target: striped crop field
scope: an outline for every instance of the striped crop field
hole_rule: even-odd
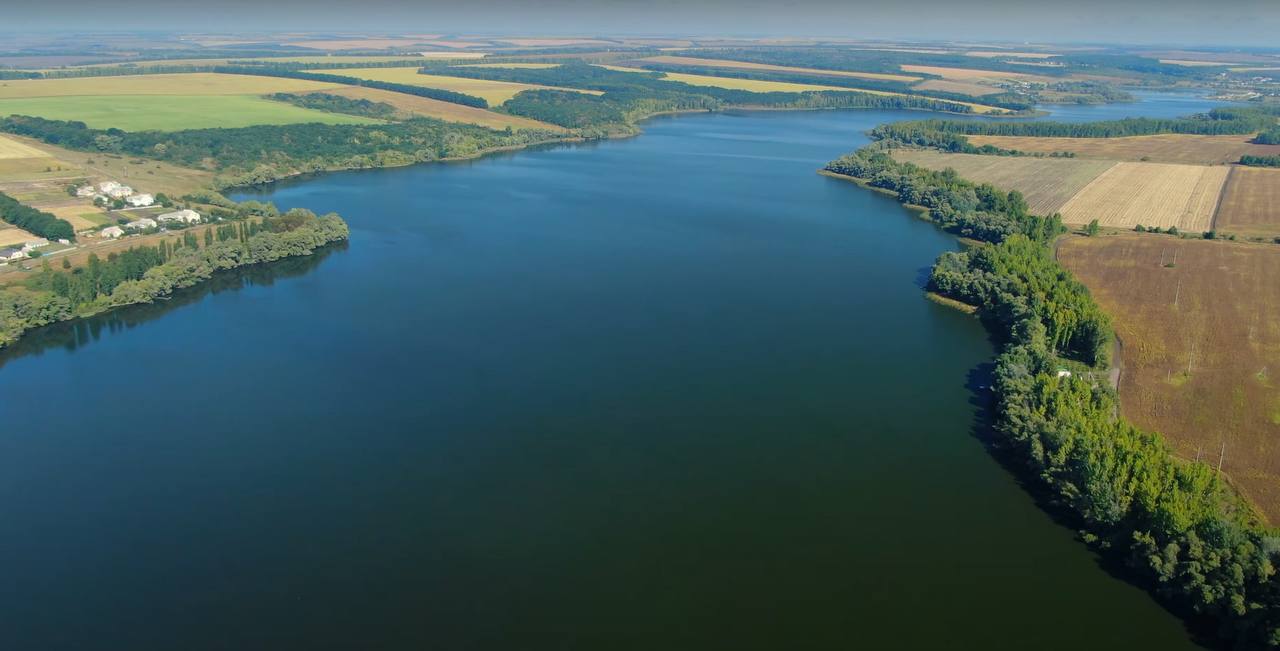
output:
[[[1223,166],[1206,166],[1134,162],[1120,162],[1109,168],[1067,202],[1060,210],[1065,224],[1085,224],[1096,218],[1102,226],[1128,229],[1140,225],[1164,228],[1175,227],[1182,231],[1210,231],[1230,168]]]

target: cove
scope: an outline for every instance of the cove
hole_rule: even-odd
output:
[[[353,229],[349,245],[290,267],[248,271],[173,299],[39,332],[0,358],[0,417],[0,557],[7,559],[0,638],[5,648],[521,649],[894,648],[1057,649],[1194,648],[1181,624],[1139,589],[1109,575],[1069,530],[1053,522],[987,450],[978,434],[980,367],[994,352],[977,320],[926,300],[919,287],[936,255],[959,244],[888,198],[814,172],[829,160],[865,143],[864,130],[917,112],[825,111],[699,115],[656,119],[635,139],[528,151],[467,162],[325,175],[237,195],[343,215]]]

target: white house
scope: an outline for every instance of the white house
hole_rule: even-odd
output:
[[[118,182],[112,181],[103,181],[98,186],[99,191],[104,194],[108,194],[113,191],[118,189],[122,186]]]
[[[142,218],[125,224],[125,228],[133,230],[139,230],[147,228],[154,228],[158,226],[157,221],[149,218]]]
[[[26,252],[20,249],[10,247],[8,248],[0,248],[0,260],[9,261],[17,260],[28,257]]]
[[[102,229],[99,233],[102,237],[111,238],[117,238],[124,235],[124,231],[121,227],[113,225]]]
[[[50,244],[49,240],[44,238],[38,238],[38,239],[25,242],[22,247],[23,252],[28,252],[34,249],[45,246]]]
[[[159,215],[157,219],[162,222],[181,221],[188,223],[200,223],[201,217],[199,213],[193,210],[187,209],[182,210],[176,211]]]
[[[133,194],[133,190],[130,186],[118,185],[117,187],[106,192],[109,197],[118,199],[127,197]]]
[[[152,205],[155,201],[153,195],[149,194],[135,194],[126,198],[126,203],[135,207],[144,207]]]
[[[76,196],[82,198],[92,197],[98,192],[93,185],[85,185],[76,189]]]

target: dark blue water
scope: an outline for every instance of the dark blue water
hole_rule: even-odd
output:
[[[1037,108],[1046,111],[1050,114],[1042,119],[1066,122],[1083,122],[1120,119],[1135,117],[1168,118],[1182,117],[1205,112],[1216,107],[1232,105],[1228,102],[1208,99],[1204,94],[1196,92],[1174,92],[1130,91],[1136,101],[1123,103],[1088,105],[1045,105]]]
[[[757,648],[1179,649],[1191,647],[1180,624],[1139,590],[1107,575],[1074,536],[1043,513],[975,437],[975,395],[965,383],[994,352],[976,320],[923,299],[919,283],[936,256],[957,244],[886,197],[814,173],[824,162],[864,143],[865,129],[912,113],[830,112],[699,115],[651,121],[638,139],[524,152],[465,163],[334,174],[240,195],[343,214],[353,227],[349,247],[233,276],[166,302],[40,331],[4,355],[0,369],[0,548],[0,649],[690,649]]]

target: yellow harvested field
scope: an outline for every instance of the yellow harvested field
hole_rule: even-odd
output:
[[[552,87],[538,85],[437,75],[424,75],[411,68],[359,68],[355,69],[321,70],[322,73],[344,75],[358,78],[449,90],[483,98],[492,106],[500,105],[522,91],[536,89],[548,89]],[[553,89],[599,95],[602,91],[585,90],[569,88],[555,88]]]
[[[285,78],[213,73],[191,73],[71,78],[65,79],[13,80],[0,82],[0,99],[46,97],[131,95],[157,95],[174,96],[197,95],[258,95],[279,92],[304,92],[337,87],[337,84]]]
[[[517,69],[546,69],[558,67],[563,64],[555,63],[479,63],[477,64],[463,64],[467,67],[484,68]]]
[[[925,74],[937,75],[947,80],[956,81],[1014,79],[1025,80],[1044,80],[1044,78],[1024,73],[984,70],[978,69],[906,64],[899,67],[904,71]]]
[[[1280,155],[1280,145],[1261,145],[1250,143],[1253,135],[1226,135],[1216,136],[1173,134],[1108,138],[1078,138],[968,135],[970,143],[980,146],[989,144],[1001,148],[1040,153],[1071,152],[1080,157],[1138,161],[1145,157],[1148,162],[1163,162],[1208,165],[1234,163],[1243,155]]]
[[[1203,166],[1157,163],[1121,162],[1108,169],[1066,203],[1060,210],[1064,223],[1085,225],[1096,218],[1102,226],[1128,229],[1140,225],[1167,228],[1172,226],[1182,231],[1209,231],[1230,169],[1224,166]]]
[[[1050,53],[1030,52],[1004,51],[971,51],[963,53],[968,56],[983,58],[1013,58],[1036,59],[1048,59],[1059,55]]]
[[[918,81],[920,77],[881,73],[831,70],[797,67],[728,60],[663,55],[645,58],[639,60],[648,62],[672,65],[681,65],[792,73],[904,82],[908,83]]]
[[[40,158],[47,158],[47,153],[14,139],[0,135],[0,160],[13,159]]]
[[[1272,169],[1248,167],[1236,167],[1231,170],[1217,216],[1216,227],[1227,232],[1249,235],[1280,235],[1280,169]]]
[[[1012,157],[944,153],[932,150],[916,150],[896,149],[891,152],[895,159],[935,170],[954,169],[963,178],[979,183],[987,183],[1007,191],[1016,190],[1022,193],[1032,214],[1049,215],[1060,211],[1072,197],[1117,163],[1110,161],[1050,158]]]
[[[504,114],[484,109],[392,91],[363,87],[344,86],[340,88],[322,91],[329,94],[390,104],[405,114],[429,117],[450,121],[474,124],[496,129],[503,129],[509,126],[513,129],[542,129],[556,131],[565,131],[562,127],[522,117]]]
[[[19,228],[6,225],[0,225],[0,246],[11,246],[15,244],[21,244],[25,242],[37,239],[35,236]]]

